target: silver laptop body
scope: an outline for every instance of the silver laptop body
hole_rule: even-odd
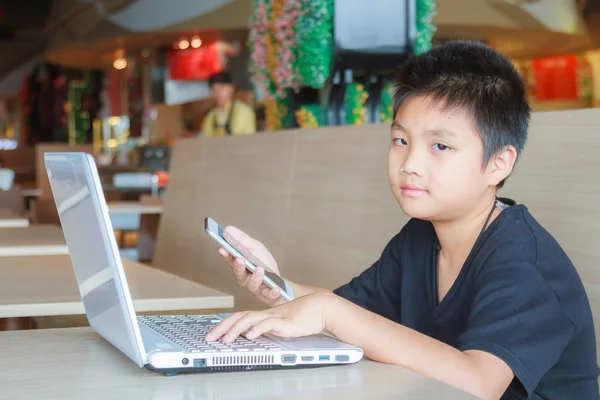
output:
[[[136,316],[96,165],[92,156],[85,153],[44,153],[45,164],[88,321],[94,330],[138,365],[170,375],[182,372],[200,372],[308,367],[356,363],[363,357],[362,350],[322,334],[303,338],[281,339],[267,334],[252,341],[241,337],[230,345],[220,342],[208,343],[203,338],[211,328],[229,314],[205,315],[170,315]]]

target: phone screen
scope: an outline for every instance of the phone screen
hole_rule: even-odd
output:
[[[273,272],[260,260],[255,256],[245,247],[230,237],[225,239],[224,229],[218,224],[212,220],[209,220],[207,225],[208,229],[217,234],[218,237],[227,243],[240,253],[244,258],[257,267],[259,266],[263,268],[266,276],[272,280],[281,290],[286,291],[286,286],[285,282],[280,276]],[[235,258],[236,254],[232,254]]]

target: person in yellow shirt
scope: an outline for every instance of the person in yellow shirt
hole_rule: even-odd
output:
[[[216,104],[214,108],[208,112],[203,121],[202,126],[202,135],[207,136],[242,135],[247,134],[252,134],[256,132],[256,117],[253,109],[243,102],[239,100],[234,99],[235,87],[230,74],[226,72],[223,72],[213,75],[209,78],[209,82],[211,90],[211,94]]]

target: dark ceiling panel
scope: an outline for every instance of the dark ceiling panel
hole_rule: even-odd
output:
[[[6,28],[29,29],[42,29],[45,25],[53,4],[53,0],[0,0],[0,27]]]

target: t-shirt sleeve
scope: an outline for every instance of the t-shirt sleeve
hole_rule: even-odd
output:
[[[378,261],[358,276],[354,278],[348,283],[334,290],[334,293],[352,302],[361,307],[385,317],[391,319],[397,318],[399,307],[401,288],[401,267],[399,258],[397,254],[401,246],[402,238],[404,235],[402,231],[392,239],[387,245]]]
[[[462,351],[471,350],[481,350],[499,357],[511,368],[516,378],[507,391],[517,398],[528,398],[534,390],[545,373],[556,363],[575,330],[575,326],[566,316],[555,292],[550,288],[534,265],[524,261],[512,261],[482,268],[475,281],[474,299],[468,322],[468,329],[458,339],[457,347]]]

